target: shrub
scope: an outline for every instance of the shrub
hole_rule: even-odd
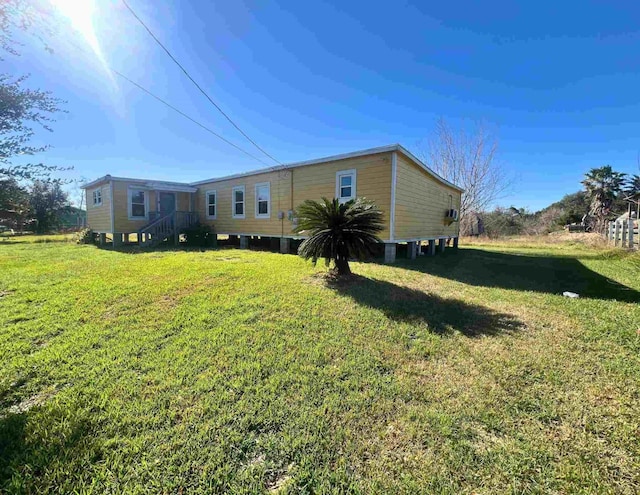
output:
[[[194,247],[216,247],[217,242],[216,241],[215,231],[208,225],[197,225],[184,230],[183,233],[185,240],[187,246]]]
[[[96,235],[92,229],[88,228],[85,228],[75,233],[73,240],[78,244],[95,244],[95,239]]]

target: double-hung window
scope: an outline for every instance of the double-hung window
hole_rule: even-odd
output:
[[[356,198],[356,169],[348,170],[336,172],[336,196],[340,201],[342,203],[349,201]]]
[[[216,219],[217,209],[217,194],[215,190],[211,190],[206,192],[206,203],[207,215],[206,215],[208,219]]]
[[[134,189],[132,188],[128,190],[128,195],[129,203],[128,207],[129,219],[135,220],[147,218],[148,208],[148,199],[147,192],[142,189]]]
[[[269,181],[264,183],[259,183],[255,185],[255,218],[270,218],[270,185]]]
[[[245,218],[245,186],[237,186],[232,188],[232,218]]]
[[[94,207],[101,206],[102,204],[102,190],[100,187],[99,189],[93,190],[93,205]]]

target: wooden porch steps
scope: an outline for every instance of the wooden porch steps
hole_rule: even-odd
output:
[[[197,212],[175,211],[166,215],[157,218],[142,228],[138,232],[138,238],[141,246],[151,248],[156,246],[173,237],[176,245],[179,243],[179,235],[185,230],[198,224],[199,220]]]

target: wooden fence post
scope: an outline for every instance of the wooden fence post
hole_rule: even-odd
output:
[[[628,224],[622,220],[621,225],[621,247],[625,247],[626,246],[627,234],[627,226]]]
[[[634,249],[635,248],[634,233],[634,222],[632,218],[628,218],[628,244],[630,249]]]
[[[614,246],[618,246],[619,230],[619,224],[616,220],[614,223]]]

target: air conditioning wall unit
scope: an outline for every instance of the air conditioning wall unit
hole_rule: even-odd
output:
[[[448,220],[453,221],[457,221],[459,217],[459,213],[458,210],[454,209],[448,209],[445,214],[445,218]]]

